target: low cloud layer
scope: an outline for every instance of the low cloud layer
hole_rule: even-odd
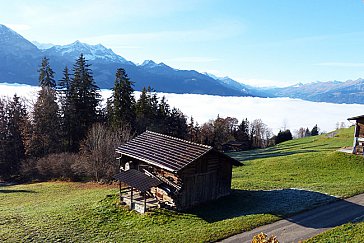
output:
[[[337,104],[318,102],[311,102],[298,99],[284,98],[265,98],[243,97],[226,97],[207,95],[185,94],[158,94],[166,96],[170,105],[181,109],[186,115],[191,116],[200,124],[218,116],[223,117],[235,117],[239,119],[247,118],[251,121],[255,119],[260,119],[265,123],[276,133],[285,126],[293,131],[301,127],[307,127],[311,129],[316,123],[320,127],[321,131],[331,131],[335,129],[337,122],[345,122],[347,126],[350,124],[346,119],[350,117],[363,114],[364,109],[364,105],[354,104]]]
[[[338,104],[304,101],[299,99],[283,98],[265,98],[243,97],[226,97],[209,95],[183,94],[157,93],[160,97],[165,96],[172,107],[177,107],[186,115],[194,118],[194,120],[201,124],[218,116],[223,117],[235,117],[239,119],[247,118],[251,121],[255,119],[260,119],[265,123],[276,133],[284,126],[293,131],[301,127],[306,127],[311,128],[316,124],[324,131],[328,132],[334,130],[337,122],[344,122],[348,125],[350,124],[346,119],[353,116],[362,115],[364,110],[364,105],[354,104]],[[12,96],[16,93],[19,96],[25,97],[31,101],[35,101],[38,87],[24,85],[4,84],[0,84],[0,96]],[[111,95],[111,90],[102,90],[102,94],[104,101]],[[135,96],[139,98],[140,92],[135,92]]]

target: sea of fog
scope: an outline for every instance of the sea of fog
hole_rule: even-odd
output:
[[[307,127],[311,129],[316,123],[321,130],[326,132],[334,130],[337,123],[345,122],[346,126],[351,124],[346,119],[350,117],[364,114],[364,105],[356,104],[336,104],[320,102],[311,102],[298,99],[284,98],[266,98],[244,97],[228,97],[209,95],[187,94],[157,93],[160,97],[165,96],[171,106],[179,108],[183,113],[189,117],[193,117],[199,124],[203,123],[218,116],[223,117],[235,117],[240,120],[247,117],[249,121],[256,119],[260,119],[266,124],[276,133],[285,126],[293,131],[301,127]],[[27,98],[31,103],[35,101],[39,87],[16,84],[10,84],[2,83],[0,86],[0,96],[13,96],[15,93],[19,96]],[[111,90],[101,90],[104,101],[111,95]],[[140,92],[135,92],[135,96],[139,98]]]

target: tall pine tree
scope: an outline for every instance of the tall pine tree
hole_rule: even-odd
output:
[[[116,76],[114,84],[112,96],[108,102],[109,108],[108,107],[109,115],[109,120],[111,125],[115,130],[124,126],[132,128],[135,128],[135,121],[136,117],[135,110],[135,100],[133,94],[134,90],[133,87],[133,83],[128,77],[124,69],[120,68],[116,71]]]
[[[17,95],[14,95],[13,99],[8,101],[6,108],[6,127],[7,131],[6,138],[6,160],[7,166],[8,176],[10,176],[18,174],[21,162],[25,159],[25,155],[26,149],[25,142],[28,136],[27,132],[29,128],[29,121],[27,112],[25,106]]]
[[[63,150],[68,152],[71,148],[71,121],[72,111],[70,101],[70,95],[71,79],[68,67],[66,66],[63,71],[63,76],[61,80],[59,80],[58,87],[58,91],[61,107],[61,133],[60,135],[62,140]]]
[[[3,99],[0,99],[0,179],[1,177],[5,177],[8,173],[8,166],[7,155],[8,151],[7,132],[7,120],[5,102]]]
[[[136,119],[137,127],[136,129],[138,134],[144,132],[150,125],[150,116],[151,112],[150,99],[150,95],[145,87],[144,87],[141,93],[139,98],[136,103],[135,110],[136,108]]]
[[[43,58],[41,66],[39,70],[39,85],[42,87],[38,94],[38,98],[34,106],[33,119],[33,131],[30,149],[31,150],[30,154],[35,157],[41,157],[50,153],[54,153],[60,151],[60,123],[59,108],[57,103],[56,90],[56,83],[54,79],[54,73],[50,66],[47,58]]]
[[[99,93],[99,88],[96,84],[93,78],[91,69],[82,53],[77,60],[73,67],[73,77],[71,80],[69,98],[69,102],[71,114],[70,121],[70,130],[71,140],[70,138],[71,147],[70,145],[72,151],[78,151],[80,141],[84,139],[86,135],[92,124],[98,120],[98,112],[97,108],[101,100],[101,96]]]
[[[38,70],[39,74],[39,85],[42,87],[48,87],[53,89],[56,87],[56,83],[54,79],[54,72],[50,66],[49,61],[50,60],[46,57],[45,56],[42,60],[40,69]]]

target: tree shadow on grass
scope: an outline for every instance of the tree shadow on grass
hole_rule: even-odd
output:
[[[13,182],[0,182],[0,193],[37,193],[36,191],[30,190],[13,189],[9,189],[7,188],[15,185],[17,184]]]
[[[242,162],[251,160],[258,159],[274,157],[286,156],[291,155],[305,153],[314,152],[318,152],[314,150],[304,150],[300,151],[281,151],[267,152],[253,153],[241,155],[237,154],[233,155],[230,154],[228,155],[235,159]]]
[[[255,159],[267,158],[272,157],[276,157],[292,155],[296,154],[309,153],[327,151],[332,151],[338,148],[336,147],[328,147],[329,144],[324,144],[320,145],[309,146],[301,147],[303,146],[298,147],[295,149],[293,149],[294,146],[291,148],[287,149],[288,147],[281,148],[277,147],[268,148],[264,149],[249,150],[249,151],[234,152],[226,153],[230,156],[239,161],[247,161]]]
[[[36,191],[28,190],[16,190],[4,189],[6,190],[0,189],[0,193],[37,193]]]
[[[6,182],[0,181],[0,188],[3,187],[12,186],[17,184],[14,182]]]
[[[233,190],[231,195],[219,199],[196,207],[187,212],[194,214],[210,223],[241,216],[261,214],[270,214],[285,218],[290,221],[313,228],[318,228],[330,226],[331,221],[327,221],[325,225],[320,221],[316,222],[304,222],[300,217],[290,216],[306,210],[314,208],[332,202],[339,202],[342,204],[346,205],[350,204],[351,209],[364,213],[364,207],[359,205],[342,200],[332,196],[316,192],[296,189],[281,189],[283,190],[261,191]],[[320,207],[314,210],[320,211]]]

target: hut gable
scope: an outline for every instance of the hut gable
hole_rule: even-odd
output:
[[[149,202],[154,201],[150,197],[156,200],[159,207],[166,207],[181,210],[228,195],[231,191],[232,166],[241,164],[239,162],[220,152],[215,150],[210,146],[195,143],[150,131],[146,131],[132,140],[116,149],[116,152],[120,154],[119,160],[121,170],[119,174],[114,178],[126,184],[130,187],[121,194],[121,199],[125,202],[130,203],[130,208],[136,209],[135,194],[134,189],[142,194],[144,202],[144,208],[140,211],[144,212]],[[131,200],[127,199],[129,194]]]

